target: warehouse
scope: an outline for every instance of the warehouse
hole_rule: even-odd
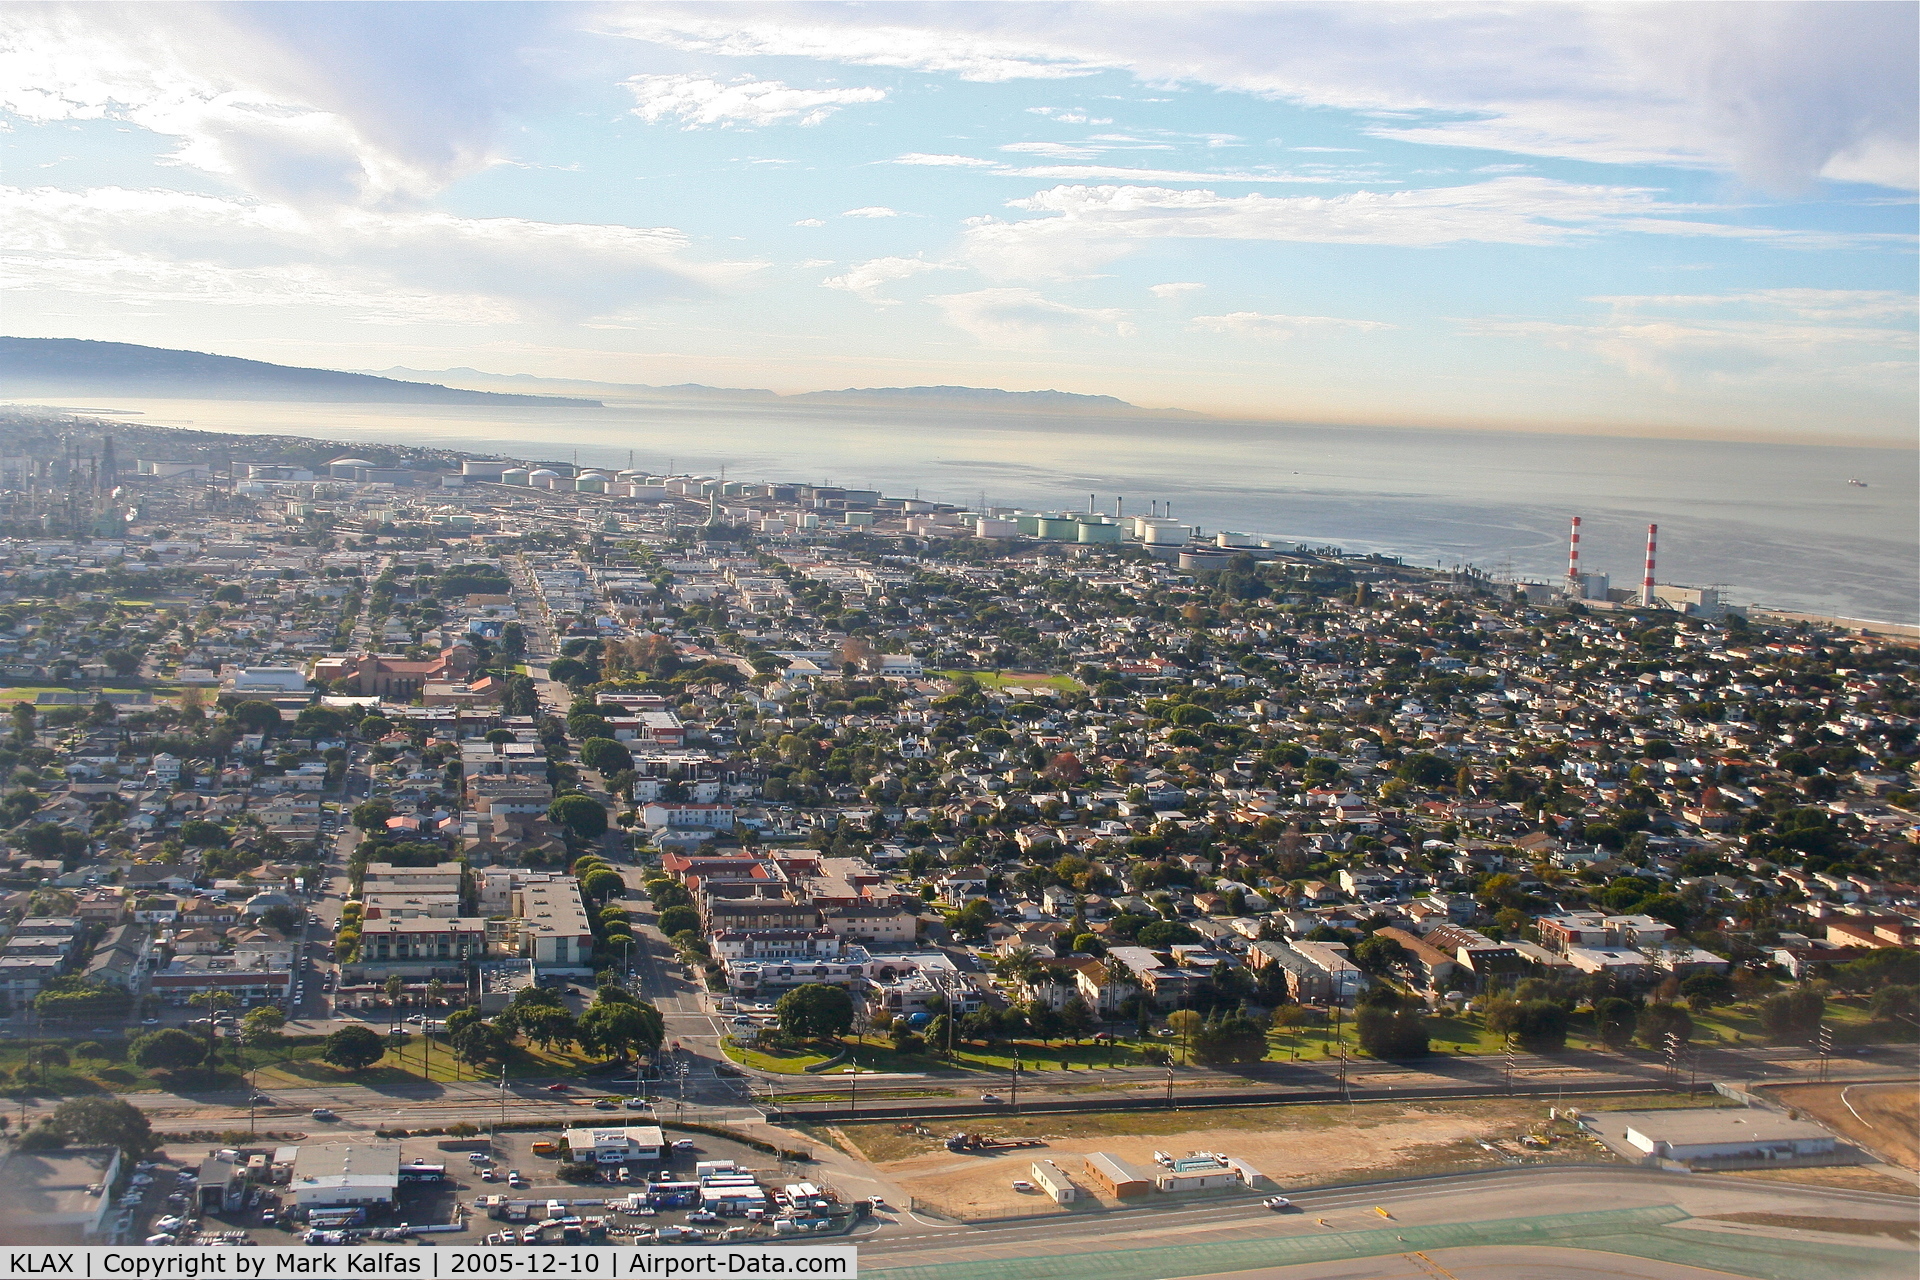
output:
[[[1085,1174],[1091,1181],[1115,1199],[1126,1199],[1148,1194],[1154,1185],[1148,1176],[1134,1169],[1118,1157],[1105,1152],[1093,1152],[1085,1156]]]
[[[1616,1140],[1648,1156],[1683,1163],[1723,1161],[1790,1160],[1800,1157],[1830,1155],[1835,1151],[1835,1136],[1814,1123],[1792,1119],[1767,1110],[1723,1108],[1640,1112],[1604,1112],[1587,1117],[1582,1123],[1599,1130],[1603,1139]]]

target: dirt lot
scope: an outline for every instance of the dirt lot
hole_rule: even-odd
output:
[[[1785,1105],[1796,1108],[1851,1141],[1904,1168],[1920,1171],[1920,1091],[1912,1081],[1880,1084],[1817,1084],[1774,1086],[1765,1090]]]
[[[1358,1180],[1387,1169],[1402,1175],[1491,1167],[1519,1160],[1526,1150],[1514,1141],[1521,1133],[1546,1133],[1548,1104],[1538,1100],[1486,1099],[1450,1104],[1275,1107],[1216,1112],[1089,1114],[1000,1120],[984,1131],[1005,1137],[1039,1137],[1047,1147],[989,1155],[948,1153],[936,1139],[902,1132],[893,1124],[838,1126],[831,1135],[861,1152],[922,1206],[953,1217],[974,1218],[1060,1211],[1041,1195],[1014,1191],[1010,1183],[1027,1177],[1035,1158],[1054,1159],[1094,1200],[1089,1209],[1109,1204],[1082,1174],[1084,1153],[1103,1150],[1144,1171],[1153,1169],[1156,1150],[1179,1156],[1203,1149],[1247,1160],[1282,1189]],[[1609,1161],[1612,1157],[1583,1137],[1556,1136],[1546,1158]]]

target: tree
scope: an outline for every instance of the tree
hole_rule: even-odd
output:
[[[647,1003],[621,1001],[605,1001],[597,998],[580,1016],[577,1033],[581,1046],[589,1055],[606,1060],[637,1054],[653,1054],[665,1038],[664,1020],[656,1007]]]
[[[522,624],[517,621],[508,621],[502,627],[500,639],[500,651],[503,657],[512,660],[517,660],[523,657],[526,651],[525,633]]]
[[[241,1018],[240,1037],[243,1044],[252,1049],[267,1050],[278,1048],[285,1041],[282,1032],[286,1022],[285,1014],[276,1007],[268,1005],[251,1010]]]
[[[662,911],[659,917],[659,927],[662,934],[671,937],[684,930],[697,929],[700,923],[698,911],[691,906],[675,906]]]
[[[393,732],[393,722],[383,716],[370,714],[362,719],[356,729],[357,735],[364,740],[377,742]]]
[[[262,925],[290,938],[300,931],[304,921],[304,915],[300,908],[289,904],[273,906],[262,912],[259,919]]]
[[[782,1031],[795,1038],[818,1040],[837,1039],[850,1031],[853,1024],[853,1002],[845,988],[817,983],[808,983],[794,988],[781,997],[774,1008]]]
[[[1083,1039],[1095,1029],[1097,1021],[1091,1008],[1082,997],[1075,995],[1067,999],[1060,1008],[1061,1030],[1063,1034],[1077,1043]]]
[[[143,1069],[167,1072],[184,1071],[200,1064],[206,1056],[206,1046],[201,1039],[177,1028],[167,1028],[137,1037],[130,1044],[130,1055],[135,1063]]]
[[[1692,1018],[1684,1008],[1668,1003],[1651,1003],[1639,1012],[1636,1022],[1635,1038],[1644,1046],[1651,1049],[1665,1049],[1669,1036],[1675,1036],[1683,1043],[1691,1039],[1693,1027]]]
[[[524,1037],[550,1051],[559,1045],[573,1042],[577,1037],[578,1031],[575,1017],[564,1006],[534,1005],[521,1010],[516,1016],[517,1027]]]
[[[1689,976],[1680,983],[1680,992],[1693,1012],[1704,1013],[1716,1007],[1732,1003],[1736,996],[1731,982],[1725,974],[1702,971]]]
[[[1601,1040],[1611,1048],[1622,1049],[1634,1038],[1638,1009],[1631,1000],[1616,996],[1601,998],[1594,1006],[1596,1029]]]
[[[1897,984],[1885,987],[1876,992],[1871,1003],[1872,1018],[1880,1022],[1904,1022],[1910,1027],[1920,1023],[1920,985]]]
[[[469,1064],[477,1067],[505,1061],[511,1049],[509,1037],[498,1028],[479,1018],[450,1033],[449,1041],[456,1056]]]
[[[245,733],[267,733],[280,728],[283,722],[279,709],[270,703],[258,700],[246,700],[235,705],[228,715],[236,728]]]
[[[347,1026],[339,1029],[327,1036],[323,1044],[321,1056],[326,1062],[350,1071],[363,1070],[379,1062],[387,1051],[386,1041],[372,1030],[361,1026]]]
[[[596,736],[583,742],[580,749],[580,759],[586,765],[606,775],[633,768],[633,756],[626,745],[614,739]]]
[[[386,831],[386,822],[395,815],[395,809],[389,801],[382,799],[373,799],[357,805],[351,810],[351,821],[356,828],[369,833]]]
[[[1265,1058],[1268,1048],[1265,1026],[1245,1013],[1206,1020],[1191,1040],[1191,1051],[1195,1060],[1204,1064],[1241,1063],[1258,1062]]]
[[[43,1123],[58,1131],[65,1141],[82,1146],[111,1146],[135,1158],[145,1155],[157,1145],[151,1126],[145,1114],[137,1108],[119,1099],[105,1096],[90,1096],[70,1099],[61,1103]]]
[[[591,871],[580,879],[580,888],[588,898],[598,900],[623,892],[625,888],[624,879],[616,872],[602,866]]]
[[[1494,1001],[1490,1004],[1486,1020],[1488,1028],[1497,1034],[1513,1036],[1521,1047],[1531,1052],[1553,1052],[1564,1048],[1567,1034],[1568,1016],[1565,1008],[1554,1000],[1536,998],[1523,1000],[1507,998]]]
[[[584,795],[562,795],[551,802],[547,817],[557,826],[563,827],[580,840],[596,839],[608,829],[607,810],[600,804]]]
[[[1362,969],[1376,975],[1386,975],[1406,958],[1406,949],[1393,939],[1375,934],[1356,944],[1352,952],[1354,962]]]
[[[1770,1039],[1779,1041],[1808,1042],[1813,1038],[1825,1013],[1825,1002],[1822,993],[1814,987],[1803,985],[1767,997],[1760,1002],[1758,1010],[1761,1027]]]
[[[484,1014],[476,1007],[468,1006],[452,1011],[445,1020],[445,1030],[450,1037],[473,1025],[484,1021]]]
[[[202,819],[190,819],[182,823],[179,832],[182,843],[190,847],[227,847],[231,834],[217,823]]]
[[[1355,1014],[1356,1035],[1363,1051],[1379,1059],[1401,1060],[1424,1057],[1429,1051],[1429,1040],[1422,1011],[1418,1002],[1381,986],[1370,992]]]

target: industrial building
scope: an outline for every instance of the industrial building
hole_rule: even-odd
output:
[[[1763,1109],[1709,1108],[1642,1112],[1604,1112],[1583,1116],[1581,1123],[1611,1145],[1642,1153],[1648,1158],[1684,1164],[1789,1160],[1834,1154],[1836,1137],[1820,1126]]]
[[[576,1162],[592,1161],[604,1164],[618,1164],[630,1161],[658,1160],[666,1147],[662,1129],[656,1126],[613,1127],[571,1128],[564,1131],[562,1140]]]

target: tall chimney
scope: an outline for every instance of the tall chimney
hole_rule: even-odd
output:
[[[1648,528],[1645,567],[1642,589],[1642,607],[1652,607],[1656,604],[1655,587],[1655,563],[1657,532],[1657,524],[1650,524]]]
[[[1115,516],[1116,520],[1122,518],[1124,498],[1120,496],[1116,496],[1115,503]]]
[[[1584,595],[1584,588],[1580,576],[1581,517],[1576,515],[1571,518],[1571,524],[1568,567],[1567,574],[1567,595],[1573,599],[1581,599]]]

